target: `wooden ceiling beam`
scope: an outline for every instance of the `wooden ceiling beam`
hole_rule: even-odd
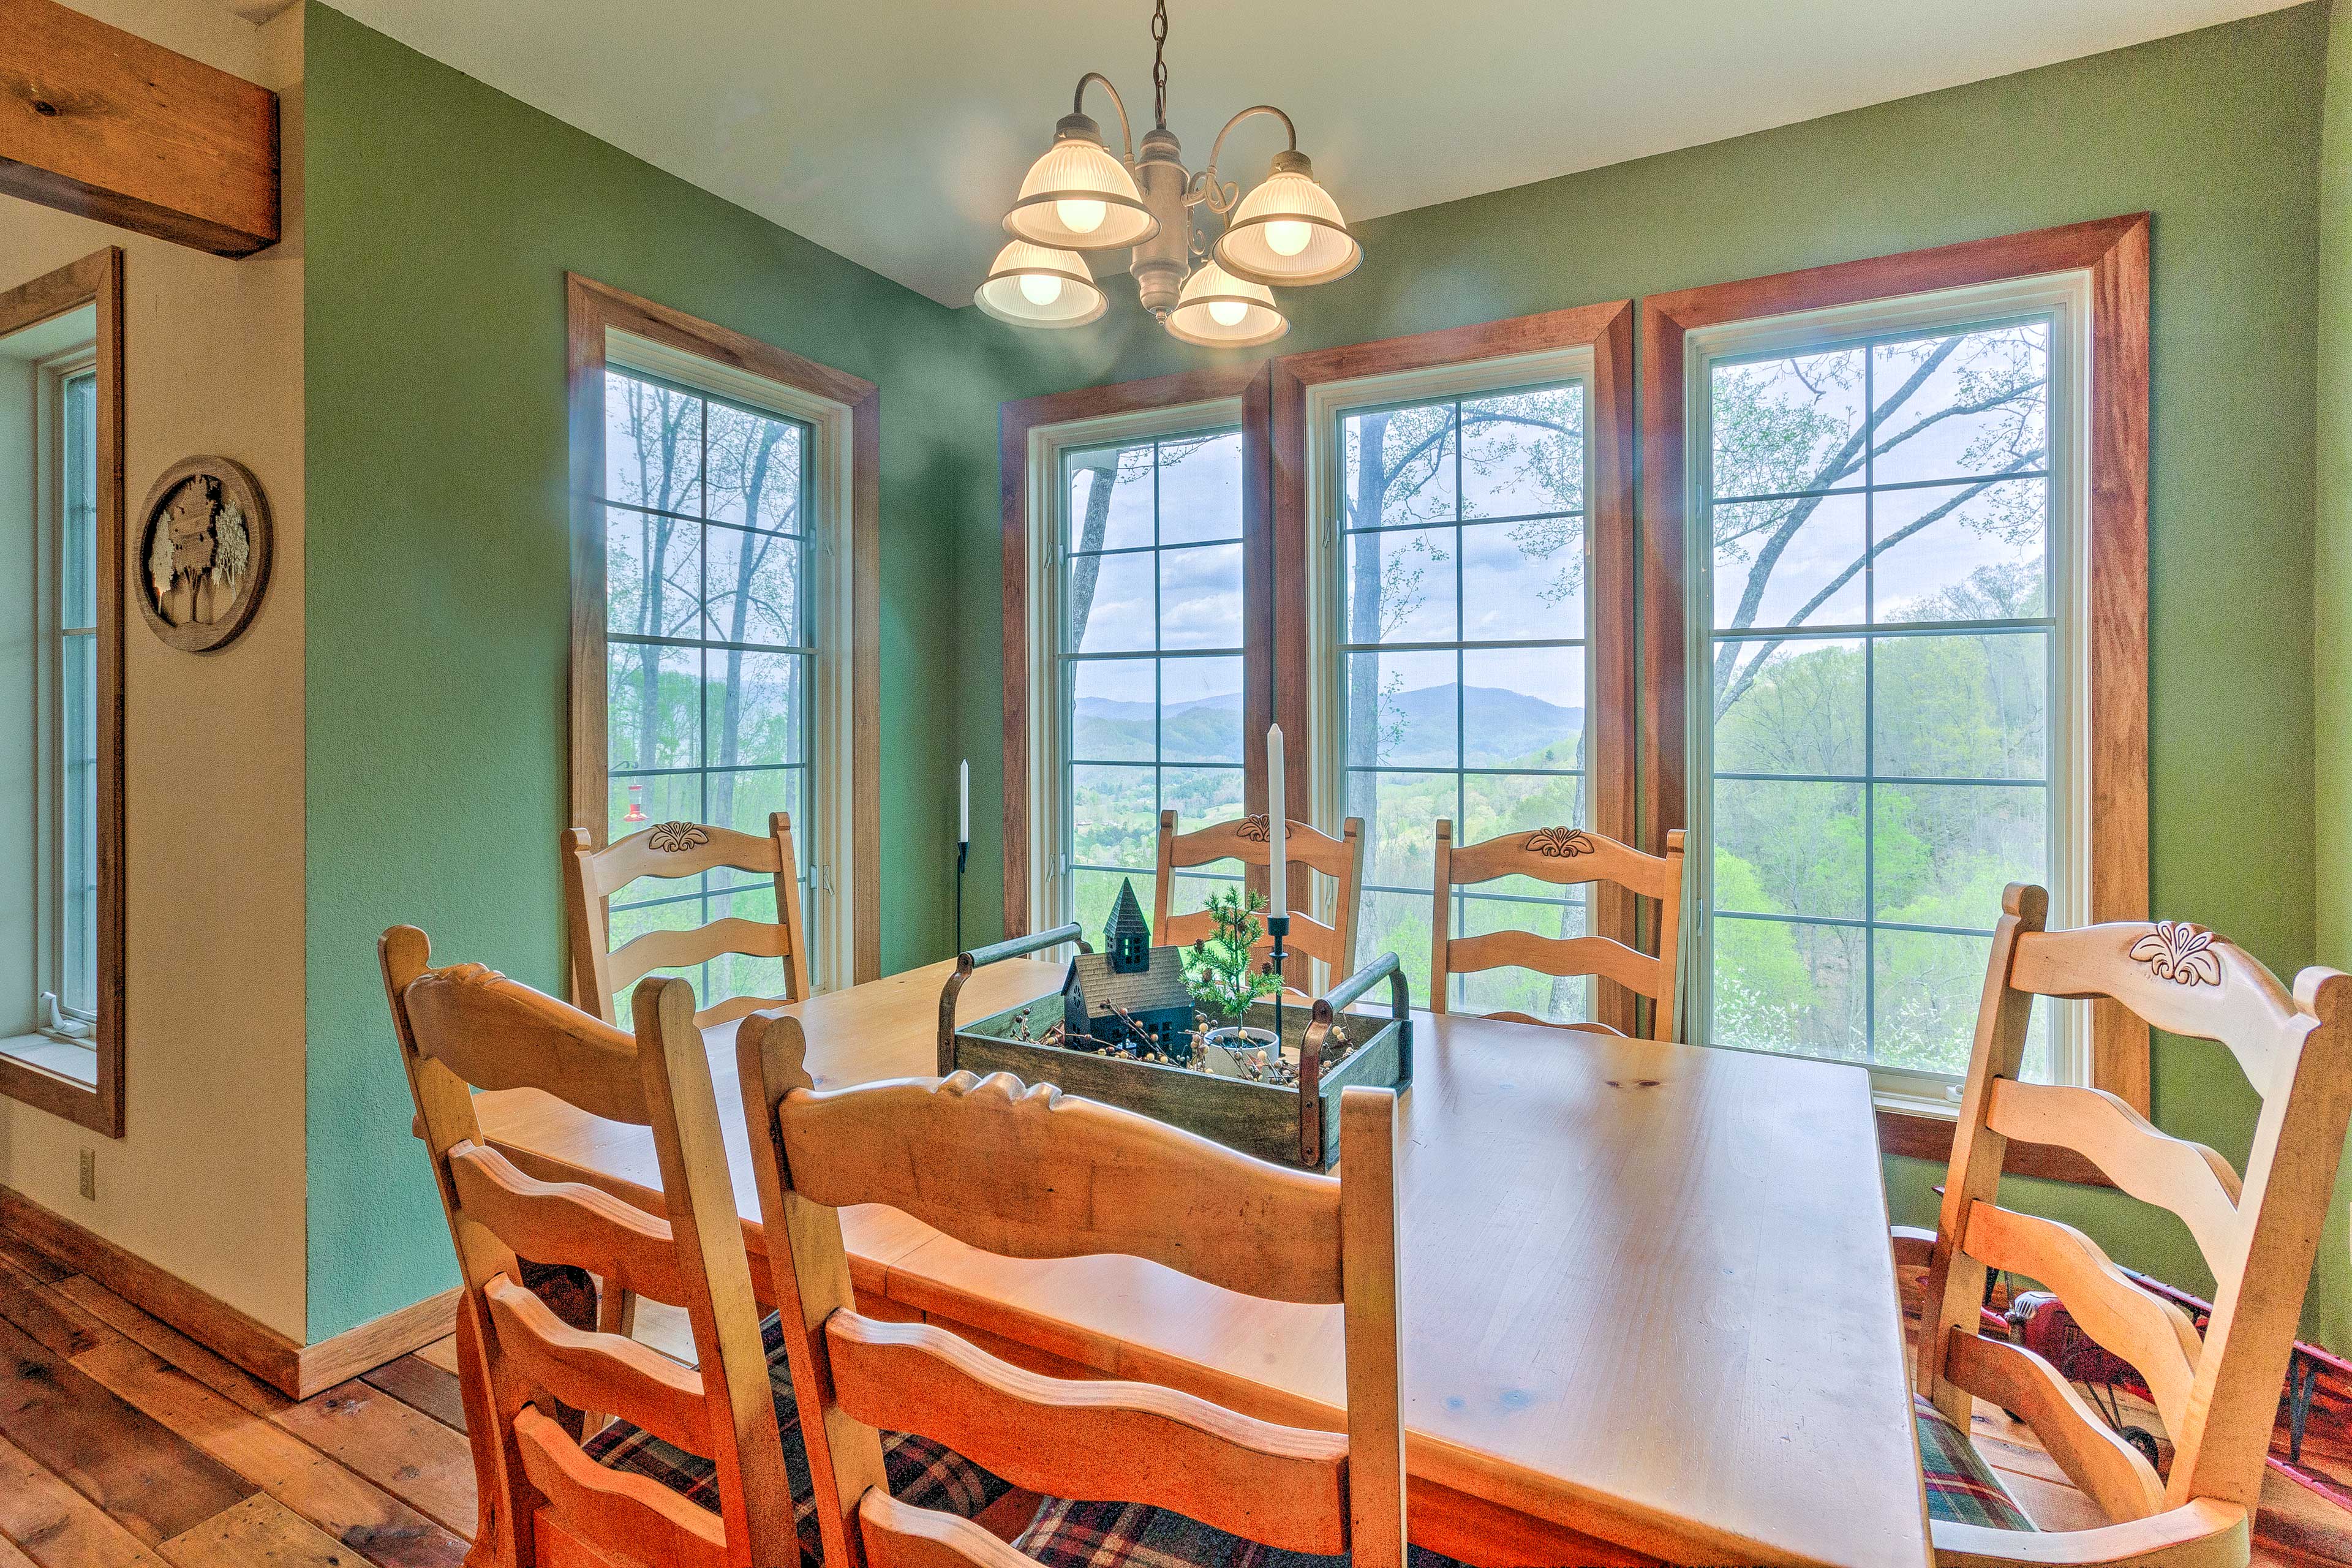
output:
[[[278,95],[50,0],[0,1],[0,192],[229,258],[244,256],[274,244],[281,237]]]

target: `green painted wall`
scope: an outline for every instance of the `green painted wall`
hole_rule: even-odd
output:
[[[2318,289],[2318,419],[2315,701],[2317,730],[2315,837],[2318,854],[2317,934],[2321,952],[2341,965],[2352,950],[2352,4],[2334,8],[2329,26],[2320,173],[2320,250]]]
[[[2330,7],[2319,174],[2319,247],[2317,297],[2317,418],[2315,706],[2316,719],[2315,840],[2317,864],[2316,943],[2323,961],[2352,969],[2352,5]],[[2342,1197],[2352,1182],[2352,1152],[2338,1173],[2338,1198],[2323,1245],[2320,1282],[2331,1289],[2322,1322],[2340,1349],[2352,1316],[2346,1275],[2347,1208]]]
[[[442,957],[483,961],[542,988],[559,984],[562,931],[554,846],[566,814],[567,548],[564,271],[574,269],[874,381],[882,389],[881,931],[886,970],[945,955],[953,798],[950,518],[982,518],[994,504],[994,406],[1004,394],[972,350],[967,320],[313,3],[306,17],[308,548],[307,552],[309,1325],[316,1341],[454,1283],[447,1236],[416,1146],[372,949],[377,931],[403,921],[429,931]]]
[[[1345,281],[1284,296],[1297,321],[1282,350],[1303,350],[1746,277],[2138,210],[2153,212],[2151,795],[2155,910],[2223,928],[2284,974],[2320,957],[2352,966],[2352,882],[2336,834],[2324,949],[2307,835],[2315,804],[2312,597],[2316,364],[2311,314],[2320,276],[2318,185],[2323,79],[2352,84],[2352,46],[2338,36],[2331,74],[2327,17],[2315,4],[2070,63],[1362,224],[1367,262]],[[1000,375],[1021,395],[1145,376],[1208,361],[1142,317],[1123,278],[1101,324],[1056,335],[977,324]],[[992,926],[1001,907],[999,632],[992,600],[975,595],[961,634],[961,745],[973,759],[976,839],[969,907]],[[2157,1119],[2242,1160],[2254,1101],[2216,1047],[2166,1040],[2154,1061]],[[2206,1279],[2184,1232],[2113,1194],[2038,1186],[2015,1195],[2085,1226],[2125,1261],[2194,1287]],[[2352,1347],[2352,1285],[2341,1200],[2333,1211],[2306,1320],[2330,1343]],[[2332,322],[2352,328],[2352,277],[2342,205],[2347,105],[2334,106]],[[1894,1159],[1886,1173],[1897,1219],[1931,1224],[1934,1168]],[[961,518],[960,574],[983,582],[998,569],[997,517],[985,510]],[[2341,436],[2333,481],[2352,473],[2352,405],[2338,393],[2328,403]],[[2338,507],[2333,580],[2352,590],[2352,549]],[[2332,689],[2341,697],[2352,637],[2336,624]],[[2352,729],[2330,725],[2331,760],[2352,771]]]

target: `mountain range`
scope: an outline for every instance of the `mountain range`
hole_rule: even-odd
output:
[[[1529,755],[1582,729],[1582,707],[1563,707],[1517,690],[1472,686],[1462,689],[1463,719],[1474,748],[1485,756],[1517,758]],[[1083,697],[1075,704],[1075,755],[1082,759],[1148,758],[1151,752],[1153,708],[1150,703]],[[1174,756],[1238,758],[1235,750],[1241,725],[1242,695],[1228,692],[1169,706],[1166,752]],[[1388,700],[1390,721],[1402,722],[1408,736],[1444,736],[1451,728],[1456,687],[1451,683],[1398,693]]]

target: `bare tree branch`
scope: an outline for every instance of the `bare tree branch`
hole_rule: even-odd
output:
[[[2039,462],[2042,454],[2039,449],[2012,462],[2011,468],[1989,476],[1876,542],[1815,593],[1790,621],[1790,627],[1800,627],[1809,616],[1879,555],[1954,511],[1992,486]],[[1755,646],[1759,649],[1742,669],[1738,679],[1723,690],[1715,706],[1718,721],[1748,690],[1769,658],[1788,639],[1775,638]],[[1742,642],[1727,642],[1718,655],[1718,679],[1735,664]],[[1724,660],[1723,654],[1730,654],[1730,663]]]

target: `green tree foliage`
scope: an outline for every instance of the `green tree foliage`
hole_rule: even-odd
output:
[[[1917,931],[1720,918],[1714,922],[1713,1028],[1718,1041],[1936,1071],[1964,1071],[1986,952],[1978,931],[1991,925],[2006,881],[2048,879],[2051,636],[2032,624],[2047,615],[2046,486],[2037,476],[2045,459],[2046,328],[2036,324],[1717,368],[1711,383],[1717,629],[1862,623],[1870,585],[1879,625],[1906,636],[1719,638],[1713,661],[1717,774],[1870,776],[1872,784],[1717,776],[1713,795],[1713,905],[1719,911],[1946,928]],[[1823,492],[1930,479],[1934,488],[1878,492],[1873,542],[1843,520],[1859,517],[1858,502]]]

